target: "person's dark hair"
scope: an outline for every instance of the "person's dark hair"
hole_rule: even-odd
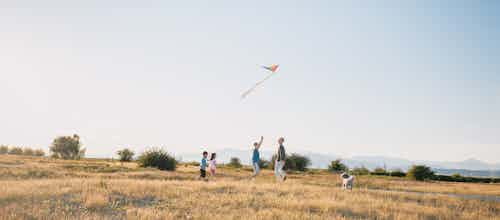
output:
[[[216,155],[216,153],[212,153],[210,159],[210,160],[214,160]]]
[[[254,141],[253,146],[257,146],[258,144],[259,143],[255,142]]]
[[[208,155],[208,153],[209,152],[205,151],[204,150],[203,155]]]

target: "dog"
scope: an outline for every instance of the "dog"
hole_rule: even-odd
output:
[[[343,190],[347,190],[347,189],[352,191],[352,190],[354,183],[354,176],[352,175],[350,175],[344,172],[345,173],[342,173],[340,177],[341,177],[342,181],[342,188]]]

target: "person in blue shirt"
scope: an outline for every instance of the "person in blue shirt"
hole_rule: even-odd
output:
[[[206,151],[204,151],[202,155],[203,155],[200,165],[200,178],[202,179],[206,179],[206,175],[207,161],[208,152]]]
[[[260,163],[260,154],[259,150],[263,142],[263,137],[262,135],[259,142],[254,142],[253,147],[254,145],[254,148],[252,158],[252,166],[254,170],[254,175],[253,173],[252,178],[256,177],[259,174],[260,170],[259,161]]]

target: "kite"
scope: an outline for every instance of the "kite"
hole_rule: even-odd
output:
[[[270,71],[274,73],[275,72],[276,72],[279,66],[280,65],[274,64],[272,64],[272,65],[268,67],[269,66],[262,66],[262,68],[263,68]]]
[[[241,96],[241,99],[243,99],[249,94],[253,91],[260,85],[267,80],[273,75],[275,74],[278,69],[279,65],[275,64],[270,65],[272,66],[260,66],[263,68],[271,72],[271,73],[262,80],[256,83],[255,84],[255,85],[248,90],[244,92]]]

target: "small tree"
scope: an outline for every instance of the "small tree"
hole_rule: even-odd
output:
[[[164,150],[160,148],[150,148],[152,149],[148,149],[139,156],[138,160],[141,167],[155,167],[161,170],[175,171],[178,162],[174,157]]]
[[[9,154],[16,155],[22,155],[23,153],[23,149],[20,147],[13,147],[9,148]]]
[[[132,161],[134,154],[135,153],[131,150],[127,148],[126,148],[122,150],[119,150],[117,153],[121,162],[128,162]]]
[[[311,164],[310,159],[305,156],[294,153],[287,157],[286,156],[286,160],[285,164],[289,170],[301,171],[305,171],[307,167]]]
[[[52,143],[50,147],[50,150],[52,157],[66,159],[79,159],[85,156],[85,150],[82,146],[79,136],[75,134],[76,135],[70,136],[65,136],[57,137]]]
[[[423,165],[414,165],[408,170],[407,175],[408,178],[416,180],[421,181],[425,180],[430,179],[434,176],[434,172],[432,171],[430,167]]]
[[[458,173],[455,173],[451,175],[451,177],[453,180],[454,181],[460,182],[464,182],[464,177],[462,176]]]
[[[236,157],[232,157],[231,159],[230,157],[230,161],[229,166],[236,168],[238,168],[242,167],[242,165],[240,159]]]
[[[296,153],[292,153],[291,155],[286,154],[285,160],[285,164],[284,169],[286,170],[303,171],[307,170],[307,168],[311,163],[310,159],[307,157]],[[270,164],[269,164],[271,168],[274,168],[277,156],[278,155],[274,154],[271,159]]]
[[[348,171],[348,167],[344,164],[342,163],[340,159],[336,159],[338,160],[331,161],[331,163],[328,168],[329,171],[336,172],[344,172]]]
[[[352,174],[357,175],[366,175],[370,174],[370,170],[366,168],[363,166],[361,167],[357,167],[353,169],[352,170]]]
[[[9,153],[9,149],[8,146],[2,145],[0,147],[0,154],[8,154]]]

